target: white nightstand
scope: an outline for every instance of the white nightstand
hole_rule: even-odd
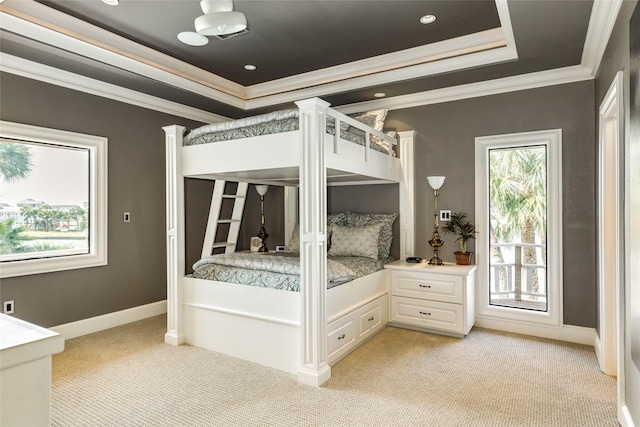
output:
[[[475,265],[463,266],[447,263],[441,266],[432,266],[425,262],[414,264],[401,260],[385,265],[388,270],[391,287],[391,312],[390,325],[460,337],[467,335],[475,322]]]

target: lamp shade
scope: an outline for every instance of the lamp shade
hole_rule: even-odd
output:
[[[224,35],[239,32],[247,28],[247,23],[244,13],[233,11],[224,11],[222,12],[208,13],[198,17],[195,20],[195,26],[196,32],[204,36],[209,36]]]
[[[260,196],[264,196],[267,192],[269,187],[268,185],[257,185],[255,186],[256,190]]]
[[[431,189],[438,190],[442,186],[445,180],[445,176],[429,176],[427,178],[429,185],[433,188]]]

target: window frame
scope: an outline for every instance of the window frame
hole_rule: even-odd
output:
[[[478,231],[477,240],[477,278],[478,284],[477,307],[477,318],[508,320],[535,324],[561,327],[563,323],[563,289],[562,222],[562,129],[547,130],[480,137],[475,138],[476,186],[476,222]],[[512,148],[544,145],[547,149],[547,299],[547,312],[541,312],[491,305],[489,299],[489,271],[488,250],[490,241],[488,209],[489,199],[489,153],[491,149]]]
[[[90,135],[10,122],[0,120],[0,137],[20,141],[85,149],[89,151],[89,242],[88,253],[58,256],[50,258],[29,259],[0,262],[0,278],[5,278],[93,267],[107,265],[107,196],[108,138]]]

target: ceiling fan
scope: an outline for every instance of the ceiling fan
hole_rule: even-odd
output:
[[[242,32],[247,29],[247,21],[245,16],[242,12],[233,11],[233,0],[201,0],[200,5],[204,14],[195,18],[194,24],[196,32],[188,31],[179,33],[177,37],[182,42],[188,45],[195,46],[202,46],[207,44],[208,40],[207,36],[216,36],[220,38]]]

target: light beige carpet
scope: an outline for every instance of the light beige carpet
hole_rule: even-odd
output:
[[[471,426],[552,426],[599,427],[616,426],[615,380],[599,372],[593,348],[583,346],[474,328],[464,340],[388,327],[363,346],[332,368],[332,378],[324,387],[316,388],[298,385],[293,375],[190,346],[174,347],[163,343],[166,317],[160,316],[139,322],[67,341],[65,351],[53,358],[52,421],[53,426]]]

